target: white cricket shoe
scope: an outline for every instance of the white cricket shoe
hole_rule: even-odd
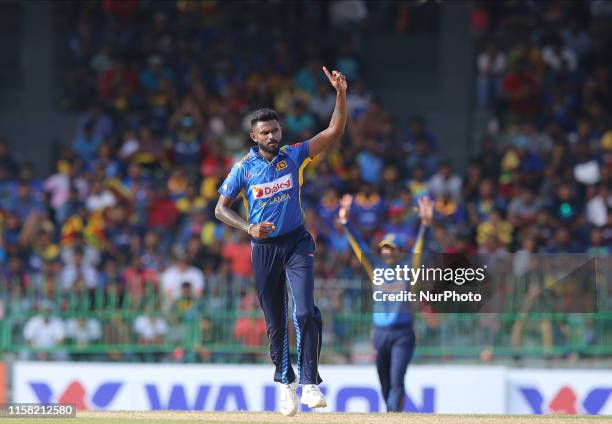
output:
[[[297,379],[295,382],[288,384],[280,384],[280,396],[279,407],[280,411],[283,416],[293,416],[297,413],[298,407],[298,401],[296,392],[297,386]]]
[[[318,385],[314,384],[307,384],[302,386],[302,390],[301,403],[306,405],[310,408],[323,408],[327,406],[327,403],[324,396],[320,390]]]

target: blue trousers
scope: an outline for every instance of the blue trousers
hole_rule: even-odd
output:
[[[266,319],[271,358],[275,366],[274,381],[286,384],[295,381],[295,374],[289,358],[288,315],[288,297],[293,305],[293,324],[296,332],[297,350],[297,372],[300,384],[318,384],[322,381],[318,372],[318,367],[322,338],[322,321],[320,312],[314,303],[314,257],[315,243],[311,235],[303,226],[280,237],[252,240],[252,261],[258,298]]]
[[[405,396],[405,386],[404,381],[407,368],[413,356],[415,344],[415,339],[414,332],[411,326],[404,328],[390,328],[374,326],[374,344],[376,351],[376,362],[377,370],[381,386],[382,395],[387,407],[387,412],[403,412]]]

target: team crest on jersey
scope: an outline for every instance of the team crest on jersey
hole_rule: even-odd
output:
[[[287,162],[283,160],[276,164],[276,171],[279,171],[283,169],[287,168]]]
[[[292,181],[291,174],[287,174],[287,175],[277,179],[269,183],[254,185],[252,188],[254,193],[254,197],[257,199],[269,198],[280,192],[288,190],[292,188]]]

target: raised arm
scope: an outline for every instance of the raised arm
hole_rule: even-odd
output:
[[[418,211],[420,219],[420,224],[417,236],[412,251],[412,267],[416,268],[420,267],[422,259],[423,252],[425,249],[425,245],[427,234],[433,220],[433,203],[429,198],[425,197],[418,200]]]
[[[340,139],[344,132],[347,119],[347,84],[345,76],[338,71],[334,71],[330,74],[327,68],[323,66],[323,70],[329,81],[336,91],[336,99],[335,108],[330,121],[329,127],[316,135],[310,140],[309,155],[314,157],[323,151],[334,142]]]
[[[349,240],[349,243],[357,258],[364,268],[370,279],[373,279],[373,270],[374,256],[366,242],[363,239],[359,233],[352,225],[349,220],[349,210],[353,200],[352,196],[347,194],[341,200],[341,207],[339,211],[339,216],[338,221],[344,228]]]

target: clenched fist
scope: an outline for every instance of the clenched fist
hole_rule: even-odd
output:
[[[252,236],[258,238],[264,238],[266,237],[275,230],[275,224],[268,222],[262,222],[262,223],[250,225],[248,229],[248,233]]]

